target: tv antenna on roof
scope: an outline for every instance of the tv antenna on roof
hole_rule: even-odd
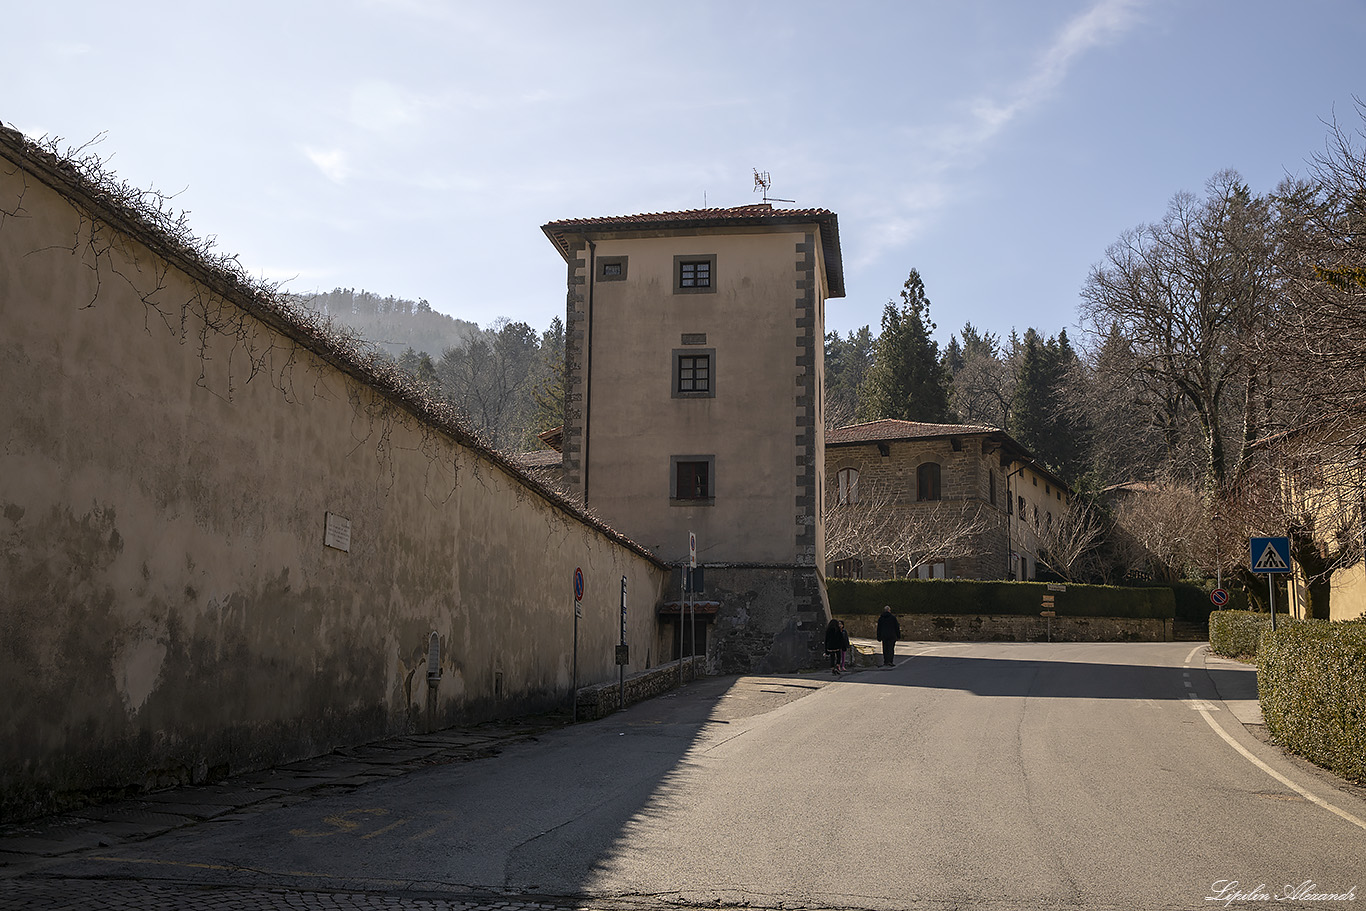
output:
[[[792,203],[796,200],[771,197],[768,194],[771,187],[771,178],[769,172],[760,172],[754,169],[754,192],[763,192],[762,200],[764,203],[779,202],[787,202]]]

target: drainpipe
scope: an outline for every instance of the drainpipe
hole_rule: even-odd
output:
[[[1004,483],[1007,501],[1007,562],[1008,574],[1013,581],[1018,580],[1011,564],[1013,553],[1013,523],[1016,519],[1014,512],[1016,504],[1012,498],[1010,479],[1016,475],[1022,474],[1027,466],[1023,461],[1021,466],[1014,471],[1007,474]]]
[[[595,280],[595,262],[596,244],[590,239],[586,239],[590,253],[589,260],[585,344],[584,432],[582,442],[582,461],[584,509],[589,507],[589,450],[591,435],[591,404],[592,388],[591,373],[593,322],[593,307]]]

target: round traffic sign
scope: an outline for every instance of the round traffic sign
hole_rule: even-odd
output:
[[[581,568],[576,568],[574,575],[574,593],[576,602],[581,601],[584,590],[584,578]]]
[[[1216,588],[1210,592],[1210,599],[1213,604],[1217,606],[1221,606],[1227,603],[1229,598],[1229,593],[1225,590],[1221,588]]]

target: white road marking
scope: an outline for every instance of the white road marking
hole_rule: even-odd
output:
[[[1273,769],[1232,738],[1212,717],[1210,710],[1218,710],[1208,703],[1196,700],[1186,700],[1191,702],[1191,707],[1198,710],[1209,726],[1224,740],[1251,763],[1307,800],[1333,813],[1361,829],[1366,830],[1366,821],[1324,800]],[[1195,655],[1206,647],[1202,645],[1195,648],[1188,654],[1185,664],[1189,666]]]
[[[1213,719],[1211,715],[1201,709],[1202,716],[1215,732],[1249,761],[1275,779],[1296,792],[1309,801],[1337,815],[1366,831],[1366,822],[1352,814],[1331,804],[1285,777],[1263,762],[1229,736]]]

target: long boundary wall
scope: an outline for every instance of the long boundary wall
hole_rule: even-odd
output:
[[[23,818],[106,795],[217,777],[322,753],[344,744],[569,703],[572,669],[574,568],[586,574],[577,666],[581,685],[615,679],[622,578],[628,590],[627,637],[632,657],[648,655],[668,571],[645,551],[530,481],[379,363],[348,358],[348,344],[181,240],[89,176],[0,128],[0,623],[0,692],[0,819]]]

